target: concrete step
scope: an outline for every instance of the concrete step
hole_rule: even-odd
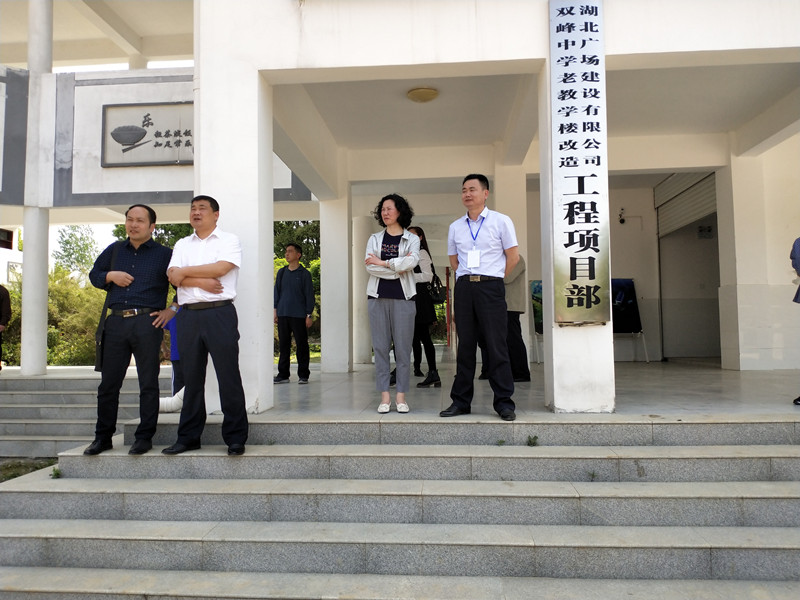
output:
[[[73,449],[77,446],[84,447],[92,441],[94,437],[93,433],[87,436],[0,436],[0,457],[39,458],[57,457],[59,453]]]
[[[67,404],[22,404],[0,405],[0,422],[11,420],[36,420],[40,419],[47,420],[87,420],[96,419],[97,415],[96,398],[94,404],[73,405]],[[118,421],[128,420],[138,418],[138,401],[134,403],[119,403]]]
[[[58,376],[49,374],[45,376],[0,376],[0,391],[49,391],[62,392],[71,391],[96,393],[100,380],[100,374],[88,369],[73,369],[73,374],[68,376]],[[135,368],[130,368],[122,386],[122,391],[129,392],[139,391]],[[159,378],[159,385],[162,392],[168,392],[171,388],[170,369],[162,369],[162,374]]]
[[[84,436],[93,434],[95,425],[95,419],[75,420],[44,419],[40,420],[13,419],[0,422],[0,436],[23,436],[27,435],[42,436]]]
[[[0,392],[0,406],[11,406],[21,404],[42,404],[53,405],[57,404],[70,405],[97,405],[97,389],[89,391],[8,391]],[[120,392],[120,402],[125,403],[138,403],[139,394],[138,390],[129,390]]]
[[[97,520],[6,520],[0,521],[0,564],[5,566],[213,571],[337,573],[348,574],[601,578],[613,573],[614,579],[708,579],[796,581],[800,578],[800,530],[796,528],[539,526],[517,525],[373,524],[359,523],[136,521]]]
[[[274,521],[465,524],[682,526],[800,527],[800,482],[635,483],[503,482],[486,481],[259,479],[224,479],[144,480],[51,478],[52,469],[46,469],[9,481],[0,488],[0,519],[91,519],[177,521],[183,520],[232,521]]]
[[[422,600],[482,600],[491,599],[518,600],[589,600],[626,598],[632,600],[724,600],[767,597],[771,600],[795,600],[800,594],[800,583],[783,581],[658,580],[570,579],[536,578],[364,575],[176,571],[56,568],[40,567],[0,567],[0,600],[15,600],[34,597],[50,600],[119,599],[168,598],[202,600],[298,600],[326,598],[348,598],[354,600],[385,600],[403,598]]]
[[[159,445],[145,455],[132,457],[127,454],[128,447],[119,445],[119,435],[115,440],[115,448],[96,457],[85,457],[82,446],[60,454],[58,465],[66,478],[116,478],[122,475],[129,479],[351,479],[531,481],[612,482],[705,481],[800,481],[800,446],[694,446],[680,447],[658,446],[563,447],[559,446],[474,446],[312,445],[248,445],[245,456],[229,457],[226,447],[212,445],[177,456],[163,456]]]
[[[519,414],[515,422],[507,423],[489,415],[468,415],[454,419],[442,419],[435,413],[416,412],[405,415],[368,413],[332,415],[266,413],[250,416],[250,444],[312,444],[495,445],[502,441],[505,445],[524,446],[532,442],[542,446],[647,446],[800,444],[800,414],[754,416],[743,415],[639,417],[627,415],[591,415]],[[154,443],[165,445],[173,443],[177,435],[178,415],[161,415]],[[203,441],[207,444],[223,444],[220,429],[222,416],[209,415]],[[135,422],[125,427],[126,443],[132,443]]]

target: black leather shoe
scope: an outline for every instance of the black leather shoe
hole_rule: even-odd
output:
[[[162,454],[169,455],[175,455],[183,453],[187,451],[196,450],[201,448],[200,442],[195,442],[187,444],[176,443],[162,450]]]
[[[487,380],[489,379],[488,374],[482,372],[478,377],[479,380]]]
[[[231,444],[228,448],[228,455],[233,456],[237,456],[245,454],[245,448],[244,444]]]
[[[461,408],[453,403],[448,408],[444,410],[439,413],[440,417],[450,417],[463,415],[470,414],[471,410],[470,408]]]
[[[800,406],[800,396],[793,401],[794,406],[795,405],[796,405]]]
[[[128,455],[141,455],[147,452],[152,449],[152,441],[148,439],[136,439],[129,450]]]
[[[113,448],[112,442],[109,440],[105,440],[95,439],[84,451],[83,455],[95,455],[99,454],[104,451],[109,450]]]
[[[503,409],[499,414],[501,419],[505,421],[515,421],[516,417],[515,411],[510,409]]]
[[[530,382],[532,378],[528,377],[516,377],[512,380],[515,382]]]

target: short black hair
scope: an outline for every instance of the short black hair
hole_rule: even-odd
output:
[[[490,189],[490,187],[488,179],[485,175],[481,174],[470,174],[465,176],[462,182],[462,187],[466,181],[474,179],[479,181],[483,189],[488,190]]]
[[[381,216],[381,211],[383,203],[387,200],[392,200],[399,213],[398,222],[405,230],[411,223],[414,212],[407,200],[398,194],[392,193],[383,197],[378,204],[373,212],[375,218],[382,227],[386,227]]]
[[[217,201],[213,197],[206,195],[198,195],[193,198],[191,202],[192,204],[196,201],[204,201],[202,200],[208,201],[214,213],[215,212],[219,212],[219,205]]]
[[[129,207],[125,212],[126,217],[131,209],[138,207],[144,208],[148,212],[149,218],[149,224],[156,224],[156,212],[152,208],[147,205],[141,204],[134,204]]]
[[[286,244],[286,247],[292,247],[296,249],[298,253],[302,256],[303,252],[302,247],[298,244],[293,242],[289,242],[291,243]]]

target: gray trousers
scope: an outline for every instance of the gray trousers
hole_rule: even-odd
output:
[[[389,355],[394,342],[396,364],[396,392],[405,393],[409,390],[410,370],[410,361],[416,311],[416,304],[414,300],[368,298],[368,309],[376,371],[376,390],[380,392],[389,391],[390,375],[390,360]]]

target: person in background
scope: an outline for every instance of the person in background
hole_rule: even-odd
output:
[[[0,372],[2,369],[2,333],[6,328],[12,316],[11,309],[10,295],[8,291],[4,286],[0,285]]]
[[[178,345],[177,319],[171,319],[166,327],[170,334],[170,359],[172,370],[171,390],[174,397],[177,393],[184,388],[184,381]]]
[[[381,395],[378,413],[388,413],[391,408],[389,354],[393,342],[397,364],[396,379],[396,405],[398,413],[406,413],[410,410],[405,398],[409,387],[411,350],[416,310],[415,296],[416,292],[413,270],[419,262],[420,239],[407,229],[413,216],[413,211],[405,198],[396,194],[390,194],[382,198],[373,213],[375,218],[384,229],[370,236],[366,249],[365,266],[369,276],[367,287],[368,309],[376,371],[376,389]]]
[[[504,278],[505,292],[507,307],[507,340],[508,353],[514,382],[527,382],[531,380],[529,363],[520,322],[520,315],[525,312],[529,301],[528,290],[525,275],[525,263],[521,255],[519,261],[512,271]],[[482,340],[479,340],[479,346],[481,350],[482,366],[479,378],[483,380],[488,379],[488,360]]]
[[[800,238],[798,238],[794,241],[790,256],[792,266],[798,276],[794,281],[798,286],[798,287],[793,300],[796,303],[800,304]],[[793,405],[800,406],[800,395],[793,401]]]
[[[302,255],[302,249],[297,243],[289,243],[285,250],[285,258],[289,264],[278,270],[274,287],[274,322],[278,325],[279,347],[278,373],[272,382],[276,384],[289,383],[290,370],[291,338],[294,337],[296,347],[298,383],[307,385],[310,373],[310,353],[308,339],[308,330],[311,326],[315,300],[313,284],[311,274],[300,262]]]
[[[412,342],[414,376],[424,376],[420,368],[422,349],[424,349],[428,370],[424,380],[416,385],[420,388],[433,386],[441,388],[441,381],[437,372],[435,350],[430,333],[430,327],[437,321],[436,310],[427,287],[433,278],[433,267],[431,257],[424,232],[420,226],[410,226],[409,231],[417,235],[420,240],[420,254],[419,264],[415,267],[413,272],[416,285],[416,312],[414,328],[414,336]]]

